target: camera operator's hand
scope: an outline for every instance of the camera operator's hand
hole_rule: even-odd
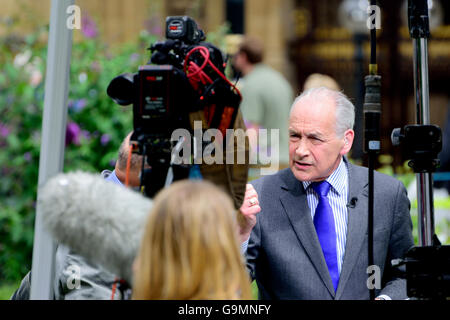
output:
[[[243,203],[239,211],[240,211],[239,220],[238,218],[240,228],[239,232],[240,238],[241,243],[245,241],[249,238],[251,232],[256,223],[256,214],[261,211],[258,200],[258,195],[254,188],[251,184],[246,184],[246,190]]]

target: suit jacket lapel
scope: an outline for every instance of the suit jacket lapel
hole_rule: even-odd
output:
[[[354,208],[348,207],[348,221],[347,234],[344,258],[337,292],[336,293],[336,300],[341,296],[358,257],[367,230],[368,220],[368,195],[367,191],[368,179],[367,174],[363,173],[367,171],[360,171],[356,170],[356,167],[346,161],[348,165],[349,181],[348,203],[353,198],[357,198]]]
[[[295,178],[290,170],[289,170],[285,176],[285,185],[281,187],[285,190],[280,197],[281,202],[291,224],[301,244],[305,250],[325,285],[332,296],[334,297],[335,293],[332,282],[321,248],[311,216],[309,207],[307,201],[307,196],[302,184]]]

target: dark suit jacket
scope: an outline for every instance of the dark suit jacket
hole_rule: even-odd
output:
[[[369,290],[367,286],[368,248],[368,169],[350,164],[345,158],[349,173],[349,188],[348,199],[357,198],[355,206],[348,209],[348,222],[345,252],[338,288],[335,294],[333,287],[308,206],[306,193],[301,182],[296,179],[290,168],[282,170],[275,174],[251,182],[257,191],[262,210],[257,216],[257,222],[251,234],[246,255],[247,263],[252,279],[256,279],[261,299],[369,299]],[[392,276],[390,261],[403,256],[409,248],[414,245],[412,234],[412,224],[409,211],[410,205],[403,183],[393,178],[375,171],[374,178],[375,189],[374,224],[374,263],[380,268],[382,276],[382,289],[376,291],[376,295],[385,294],[394,299],[406,299],[406,281]]]

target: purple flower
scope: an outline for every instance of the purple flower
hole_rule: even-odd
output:
[[[82,137],[87,140],[90,140],[91,138],[91,134],[90,132],[86,130],[82,130],[81,133]]]
[[[110,160],[109,164],[111,168],[112,167],[115,167],[116,161],[117,160]]]
[[[161,27],[160,26],[156,26],[150,29],[150,33],[155,35],[160,36],[163,34],[163,31]]]
[[[98,31],[97,26],[95,22],[91,17],[86,14],[82,16],[82,32],[86,38],[93,38],[97,37],[98,33]]]
[[[80,99],[75,101],[71,104],[69,104],[69,109],[70,107],[73,111],[77,113],[84,109],[84,108],[87,104],[87,103],[86,99]]]
[[[130,57],[130,62],[133,63],[134,63],[140,59],[140,55],[137,53],[133,53]]]
[[[1,123],[0,124],[0,137],[6,138],[10,133],[10,129],[5,125]]]
[[[72,143],[76,145],[80,145],[80,136],[81,130],[77,123],[70,122],[72,123],[68,123],[66,130],[66,138],[65,142],[66,146]]]
[[[145,21],[144,22],[144,26],[147,31],[151,34],[158,36],[162,36],[163,32],[163,28],[162,30],[160,23],[160,19],[156,16],[152,16],[154,17],[151,17]]]
[[[26,162],[30,162],[32,158],[31,155],[31,153],[30,152],[26,152],[24,155],[24,158]]]
[[[110,136],[107,134],[103,134],[101,137],[100,141],[102,146],[105,146],[110,140]]]

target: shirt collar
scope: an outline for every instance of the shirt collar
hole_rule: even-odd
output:
[[[346,165],[342,157],[339,165],[336,169],[326,180],[339,195],[342,195],[344,191],[345,185],[347,181],[347,174]],[[312,184],[312,181],[302,181],[303,186],[305,190]]]
[[[110,175],[105,179],[111,181],[116,184],[121,185],[123,186],[124,184],[120,181],[116,175],[115,170],[110,173]]]

